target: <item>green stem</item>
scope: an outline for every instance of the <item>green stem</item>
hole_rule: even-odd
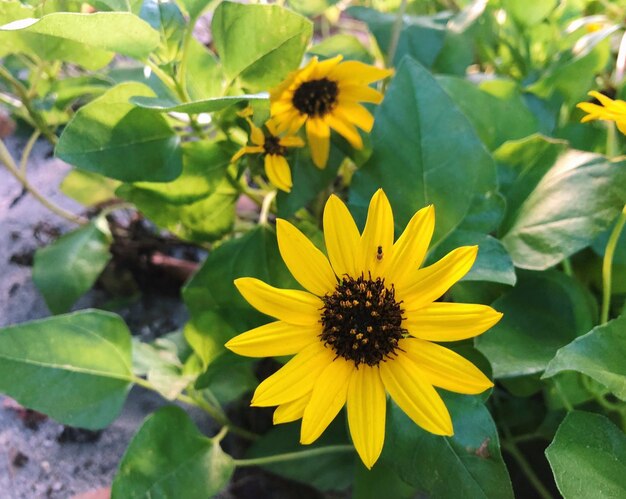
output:
[[[19,170],[22,175],[26,175],[27,166],[29,157],[36,142],[40,135],[40,131],[36,129],[32,134],[24,148],[20,162]]]
[[[54,145],[57,143],[58,139],[52,132],[39,112],[33,109],[28,89],[5,68],[0,64],[0,76],[10,83],[14,88],[18,96],[25,108],[35,127]]]
[[[334,445],[296,452],[281,454],[259,458],[236,460],[234,461],[236,466],[240,467],[259,466],[283,462],[314,457],[321,455],[332,453],[354,452],[354,447],[350,445]]]
[[[552,494],[547,489],[538,477],[526,459],[512,439],[503,439],[501,443],[502,448],[506,450],[516,461],[518,465],[537,492],[542,499],[553,499]]]
[[[226,428],[231,432],[238,435],[243,438],[250,440],[256,440],[258,435],[245,429],[234,425],[224,414],[221,409],[214,407],[198,396],[191,396],[181,393],[176,396],[176,400],[199,408],[205,412],[220,425]],[[158,393],[158,390],[148,381],[139,377],[133,377],[133,383],[147,389]]]
[[[18,180],[25,190],[29,192],[34,197],[43,205],[51,211],[61,217],[73,223],[81,225],[88,223],[88,220],[80,216],[76,215],[53,203],[40,193],[28,180],[19,169],[10,153],[1,139],[0,142],[0,164],[4,164],[8,171]]]
[[[600,324],[604,324],[608,321],[612,287],[612,265],[616,247],[623,228],[626,223],[626,206],[625,204],[610,235],[606,248],[602,267],[603,295],[601,313]]]
[[[611,158],[618,156],[619,152],[619,144],[615,124],[612,122],[607,122],[607,137],[606,144],[607,156]]]
[[[403,25],[403,18],[406,8],[407,4],[407,0],[401,0],[400,6],[399,6],[396,18],[393,26],[388,50],[387,59],[387,66],[393,66],[393,62],[397,48],[399,40]]]
[[[563,268],[564,273],[572,278],[574,274],[571,262],[569,258],[565,258],[562,262]]]

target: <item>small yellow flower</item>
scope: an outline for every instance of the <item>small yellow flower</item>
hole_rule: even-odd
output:
[[[330,129],[334,129],[348,141],[354,148],[359,149],[363,147],[362,139],[354,125],[368,133],[373,125],[373,116],[358,102],[380,103],[383,98],[382,94],[368,85],[393,74],[392,70],[381,69],[356,61],[341,62],[342,55],[321,62],[314,58],[305,67],[290,74],[285,81],[270,92],[271,114],[277,123],[279,131],[289,130],[292,134],[306,124],[306,131],[313,161],[318,168],[324,168],[329,155]]]
[[[592,91],[588,94],[599,101],[601,105],[588,102],[577,103],[577,107],[587,113],[580,121],[584,123],[594,120],[603,120],[614,121],[621,132],[626,135],[626,102],[622,100],[614,100],[596,91]]]
[[[258,310],[278,320],[236,336],[225,345],[237,354],[253,357],[296,355],[289,362],[259,385],[252,400],[252,406],[278,406],[274,413],[274,424],[286,423],[302,418],[301,444],[309,444],[316,441],[345,404],[352,441],[364,464],[371,469],[381,453],[384,441],[387,393],[416,424],[436,435],[453,435],[453,428],[449,412],[434,386],[458,393],[477,394],[493,386],[492,382],[468,360],[434,342],[451,342],[476,336],[493,326],[503,315],[485,305],[435,302],[458,280],[469,271],[477,255],[476,246],[459,247],[431,266],[421,268],[434,230],[434,208],[430,205],[416,213],[399,239],[394,242],[394,225],[391,207],[383,191],[379,189],[371,199],[365,229],[361,235],[346,206],[334,195],[327,201],[323,216],[325,242],[328,258],[293,225],[282,219],[277,219],[277,234],[280,253],[291,273],[306,291],[278,289],[254,278],[237,278],[235,285],[247,301]]]
[[[289,147],[302,147],[305,145],[302,139],[292,134],[282,136],[278,133],[277,128],[272,119],[268,120],[264,125],[267,133],[265,133],[250,120],[244,110],[244,116],[248,122],[250,127],[250,140],[255,145],[249,146],[244,146],[231,158],[231,162],[235,162],[245,154],[249,154],[260,153],[264,154],[264,165],[266,174],[271,183],[279,189],[286,192],[290,192],[292,185],[291,173],[289,165],[285,156]]]

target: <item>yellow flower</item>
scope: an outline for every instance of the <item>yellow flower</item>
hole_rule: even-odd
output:
[[[498,322],[502,315],[485,305],[435,302],[458,280],[469,271],[477,255],[476,246],[460,247],[429,267],[421,268],[434,228],[434,208],[430,205],[416,213],[399,239],[394,244],[394,224],[390,203],[381,189],[371,199],[365,229],[361,235],[346,206],[334,195],[327,201],[323,216],[325,242],[328,258],[295,227],[285,220],[277,219],[277,233],[280,252],[293,277],[308,291],[279,289],[253,278],[237,278],[235,285],[247,301],[258,310],[278,320],[236,336],[225,345],[238,354],[253,357],[296,355],[256,388],[251,406],[278,406],[274,414],[275,425],[302,418],[301,444],[309,444],[316,441],[345,404],[352,441],[364,464],[370,469],[380,455],[384,441],[387,393],[416,424],[436,435],[453,435],[453,428],[449,412],[434,387],[465,394],[477,394],[493,386],[492,382],[471,363],[456,353],[435,343],[462,340],[482,333]]]
[[[580,121],[584,123],[594,120],[603,120],[614,121],[621,132],[626,135],[626,102],[622,100],[614,100],[596,91],[592,91],[588,94],[599,101],[601,105],[588,102],[577,103],[577,107],[587,113]]]
[[[300,137],[290,134],[281,137],[277,130],[275,123],[270,119],[264,124],[267,134],[260,129],[247,117],[250,114],[244,114],[250,126],[250,136],[251,142],[255,145],[249,146],[244,146],[231,158],[231,162],[235,162],[245,154],[249,154],[260,153],[264,154],[264,165],[266,174],[271,183],[278,188],[286,192],[290,192],[292,185],[291,173],[290,168],[285,156],[289,147],[304,147],[304,142]]]
[[[368,85],[373,82],[387,77],[393,74],[392,70],[381,69],[356,61],[340,62],[343,56],[337,57],[320,62],[314,57],[307,66],[290,74],[284,82],[270,92],[271,114],[277,123],[279,131],[289,130],[293,134],[306,123],[306,131],[313,161],[320,168],[324,168],[329,155],[330,129],[334,129],[348,141],[354,148],[359,149],[363,147],[362,139],[354,125],[368,133],[373,125],[373,116],[358,102],[381,103],[383,95]]]

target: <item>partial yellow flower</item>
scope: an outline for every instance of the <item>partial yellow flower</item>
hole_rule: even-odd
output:
[[[370,83],[383,79],[393,74],[392,70],[381,69],[356,61],[341,62],[342,55],[321,62],[314,58],[305,67],[290,74],[284,82],[270,91],[271,115],[276,120],[279,131],[288,131],[293,134],[305,124],[308,140],[314,164],[320,168],[324,168],[328,160],[331,128],[344,137],[354,148],[359,149],[363,147],[362,139],[355,126],[367,132],[371,132],[374,118],[359,102],[380,103],[383,98],[382,94],[369,86]]]
[[[601,105],[588,102],[581,102],[576,106],[587,113],[580,121],[584,123],[594,120],[601,120],[614,121],[621,132],[626,135],[626,102],[622,100],[614,100],[599,92],[595,91],[591,91],[588,95],[592,96],[599,101]]]
[[[287,148],[294,147],[302,147],[305,145],[302,139],[292,134],[280,135],[272,119],[268,120],[264,125],[265,133],[252,122],[249,118],[249,114],[244,110],[243,115],[249,123],[250,129],[250,139],[253,145],[251,146],[247,145],[242,148],[231,158],[231,162],[235,162],[245,154],[263,153],[264,157],[264,165],[266,174],[271,183],[279,189],[289,193],[292,186],[292,181],[290,168],[286,158]]]
[[[327,200],[323,216],[325,242],[328,258],[288,221],[277,219],[277,234],[280,253],[291,273],[306,291],[279,289],[253,278],[241,278],[234,281],[238,290],[253,307],[278,320],[238,335],[225,345],[238,354],[253,357],[296,355],[289,362],[259,385],[252,400],[252,406],[278,406],[274,414],[275,425],[301,419],[301,444],[310,444],[316,440],[345,405],[352,440],[364,464],[371,469],[381,453],[384,441],[387,393],[417,425],[436,435],[453,435],[451,416],[435,387],[464,394],[477,394],[493,386],[492,382],[468,360],[435,342],[457,341],[481,334],[500,320],[502,315],[486,305],[436,302],[449,288],[469,271],[477,255],[476,246],[459,247],[431,266],[422,267],[434,229],[435,218],[433,206],[425,207],[414,215],[403,234],[394,243],[394,225],[391,207],[383,191],[379,189],[370,202],[366,225],[361,235],[345,204],[334,195]]]

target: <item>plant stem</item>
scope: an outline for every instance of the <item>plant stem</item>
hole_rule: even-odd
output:
[[[554,385],[555,389],[565,408],[568,412],[570,412],[574,410],[574,408],[572,404],[567,397],[562,388],[559,381],[555,378],[552,378],[553,380]]]
[[[32,105],[28,89],[5,68],[0,64],[0,77],[3,78],[13,86],[19,98],[26,109],[30,118],[37,129],[54,145],[57,143],[58,139],[51,131],[40,113],[33,108]]]
[[[227,428],[231,432],[240,436],[248,440],[256,440],[258,435],[243,428],[241,428],[235,425],[223,414],[222,410],[211,405],[200,397],[195,397],[180,393],[176,396],[176,400],[199,408],[205,412],[220,425]],[[158,393],[158,390],[148,381],[139,377],[133,377],[132,382],[144,388]]]
[[[354,447],[350,445],[334,445],[302,451],[282,454],[258,458],[237,460],[234,461],[236,466],[241,467],[258,466],[308,458],[331,453],[350,452],[354,452]]]
[[[26,175],[27,166],[29,157],[36,142],[40,135],[40,131],[36,129],[32,134],[24,148],[20,162],[20,166],[19,170],[22,175]]]
[[[259,225],[267,225],[271,206],[273,201],[277,194],[277,190],[273,190],[268,193],[263,199],[260,212],[259,219]]]
[[[542,499],[553,499],[552,494],[547,489],[538,477],[526,459],[512,439],[503,439],[501,443],[502,448],[506,450],[516,461],[518,465],[537,492]]]
[[[626,206],[625,204],[610,235],[606,248],[602,267],[603,295],[601,313],[600,324],[604,324],[608,322],[612,287],[612,267],[613,259],[616,247],[623,228],[626,223]]]
[[[396,18],[393,26],[388,50],[387,59],[387,66],[393,66],[393,59],[394,59],[403,25],[403,18],[406,8],[407,4],[407,0],[401,0],[400,6],[399,6]]]
[[[25,190],[29,192],[34,197],[44,206],[57,215],[73,223],[81,225],[88,223],[88,220],[83,217],[76,215],[53,203],[40,193],[28,180],[19,169],[2,140],[0,140],[0,163],[4,165],[11,174],[18,180]]]

